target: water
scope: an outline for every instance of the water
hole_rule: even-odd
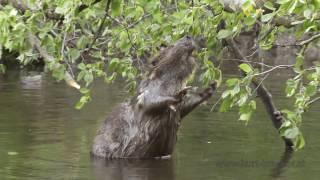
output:
[[[72,108],[81,95],[63,83],[57,83],[44,74],[38,72],[30,73],[18,71],[10,71],[4,76],[0,75],[0,179],[38,180],[47,179],[62,179],[145,180],[177,180],[248,179],[309,179],[307,180],[318,179],[320,163],[320,147],[319,132],[320,124],[318,120],[320,104],[316,104],[304,118],[302,129],[304,133],[307,144],[305,148],[298,152],[285,154],[283,144],[261,104],[250,123],[246,126],[241,122],[237,121],[238,116],[236,110],[229,113],[209,112],[210,106],[202,106],[185,118],[179,133],[178,143],[172,159],[168,160],[119,160],[107,161],[90,159],[89,152],[96,130],[113,107],[127,96],[123,89],[123,84],[119,83],[109,86],[101,82],[94,83],[93,101],[79,111]],[[292,102],[287,100],[279,89],[284,85],[280,77],[276,75],[268,79],[273,84],[269,84],[274,95],[277,105],[281,107],[288,107]]]

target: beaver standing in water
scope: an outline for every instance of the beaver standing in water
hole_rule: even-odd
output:
[[[173,152],[177,137],[177,132],[182,118],[190,112],[197,106],[209,98],[210,98],[215,88],[214,84],[200,93],[191,92],[185,87],[185,82],[188,76],[191,75],[195,65],[195,59],[191,56],[196,47],[196,44],[193,38],[189,36],[185,36],[174,44],[161,51],[157,57],[153,68],[146,79],[141,82],[138,88],[137,93],[131,100],[123,103],[113,110],[100,129],[95,137],[91,153],[95,156],[107,158],[147,158],[167,156]]]

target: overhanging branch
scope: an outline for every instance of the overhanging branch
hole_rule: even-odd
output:
[[[259,81],[255,76],[252,80],[252,84],[254,85],[257,90],[257,93],[261,99],[273,123],[274,126],[278,131],[281,126],[283,122],[283,118],[281,113],[280,112],[276,107],[273,102],[271,93],[268,90],[264,85],[263,83]],[[237,58],[240,58],[246,61],[248,61],[248,60],[242,53],[233,39],[228,39],[227,42],[229,46],[230,46]],[[292,140],[284,137],[282,137],[285,142],[287,148],[288,148],[292,149],[293,145],[294,145]],[[245,76],[245,72],[242,71],[243,76]]]
[[[50,63],[54,62],[55,59],[47,52],[45,48],[41,47],[41,45],[40,41],[36,36],[31,33],[29,33],[28,38],[28,40],[31,45],[31,46],[36,48],[40,55],[44,60],[46,63]],[[67,71],[65,72],[65,76],[64,78],[66,82],[68,85],[77,89],[80,89],[80,85],[74,80],[71,74]],[[58,67],[58,64],[57,65]]]

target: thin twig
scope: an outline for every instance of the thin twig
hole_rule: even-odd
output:
[[[270,67],[268,68],[272,68],[275,67],[264,63],[251,61],[238,59],[222,59],[222,60],[226,61],[224,60],[229,61],[235,61],[247,63],[253,64],[257,64],[263,66]]]
[[[67,34],[65,31],[64,35],[61,48],[61,52],[59,53],[61,53],[61,57],[63,57],[64,53],[64,51],[65,43]]]
[[[297,45],[302,46],[311,42],[316,39],[320,38],[320,33],[318,34],[317,34],[313,36],[308,39],[305,40],[298,43],[297,44]]]
[[[266,78],[270,75],[270,73],[266,75],[261,79],[261,80],[254,90],[253,90],[252,94],[254,94],[261,85]]]
[[[274,44],[274,46],[284,47],[289,46],[302,46],[306,45],[319,38],[320,38],[320,33],[315,35],[314,35],[309,38],[305,40],[302,40],[302,41],[290,44]]]
[[[319,100],[320,100],[320,97],[318,97],[316,98],[311,100],[306,103],[306,106],[309,106]]]
[[[248,58],[249,58],[253,56],[258,52],[258,48],[255,48],[254,52],[251,54],[245,57]]]
[[[152,15],[151,13],[149,14],[147,14],[141,17],[140,19],[129,25],[128,24],[128,28],[131,28],[135,26],[141,22],[143,20],[148,17]]]
[[[222,96],[220,96],[218,100],[216,102],[211,108],[210,111],[213,112],[211,111],[215,110],[216,106],[221,102],[222,98]]]
[[[108,15],[108,12],[110,8],[111,0],[108,0],[107,3],[105,10],[105,16],[104,16],[100,25],[96,33],[95,34],[92,42],[88,49],[87,49],[88,51],[91,50],[91,49],[95,43],[95,42],[100,34],[102,30],[103,26]]]
[[[276,65],[278,66],[273,66],[275,67],[271,68],[268,70],[261,72],[262,73],[253,74],[253,76],[259,76],[264,74],[269,73],[272,71],[277,70],[275,69],[286,68],[290,68],[294,66],[295,65]]]
[[[64,35],[61,48],[61,57],[64,58],[64,53],[66,38],[67,34],[65,31]],[[65,61],[67,65],[70,72],[71,77],[74,78],[75,77],[72,69],[70,64],[69,63],[67,58],[66,61]]]

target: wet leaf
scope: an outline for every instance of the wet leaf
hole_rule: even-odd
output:
[[[239,68],[243,71],[248,74],[249,73],[253,71],[250,65],[245,63],[243,63],[239,65]]]

